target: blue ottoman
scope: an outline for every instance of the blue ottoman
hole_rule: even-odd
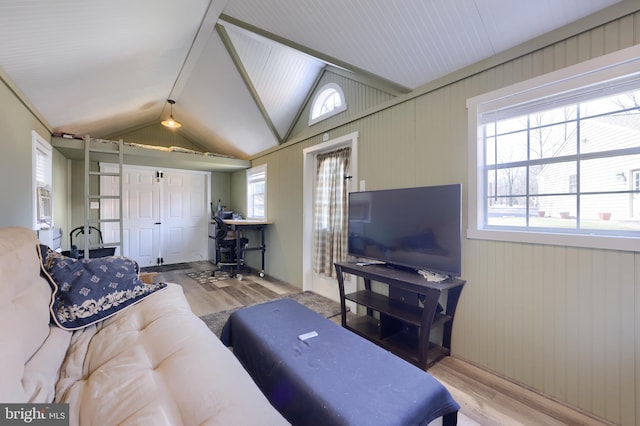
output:
[[[232,346],[234,353],[272,404],[287,420],[296,425],[424,425],[441,416],[445,425],[456,425],[459,406],[452,398],[446,388],[428,373],[338,325],[291,299],[282,299],[238,310],[231,315],[223,329],[221,339],[228,346]],[[305,339],[298,336],[314,331],[318,335]]]

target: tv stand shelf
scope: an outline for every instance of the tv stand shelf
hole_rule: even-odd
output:
[[[368,290],[364,290],[349,294],[345,294],[345,299],[379,312],[383,313],[401,320],[407,323],[419,326],[421,325],[423,311],[422,307],[408,305],[404,302],[392,299],[380,294],[372,292]],[[434,327],[451,320],[451,316],[436,313],[432,324]]]
[[[366,338],[425,370],[438,360],[450,354],[452,326],[456,308],[465,280],[452,279],[437,283],[428,281],[417,273],[401,269],[395,269],[382,265],[360,265],[354,262],[339,262],[335,264],[339,286],[341,304],[342,326]],[[344,289],[344,276],[345,272],[364,278],[365,289],[346,295]],[[367,315],[360,315],[348,321],[346,315],[346,299],[367,308]],[[389,297],[371,291],[371,280],[389,285]],[[442,342],[438,344],[429,341],[431,329],[443,326]],[[441,293],[448,292],[446,306],[441,313],[437,311]],[[379,319],[373,316],[374,311],[379,313]]]

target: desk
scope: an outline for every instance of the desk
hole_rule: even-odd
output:
[[[254,220],[244,219],[236,220],[228,219],[223,222],[228,225],[229,229],[235,231],[236,239],[236,257],[237,261],[234,272],[238,274],[240,267],[240,260],[243,252],[261,250],[261,269],[259,275],[264,278],[264,263],[266,247],[264,234],[265,226],[273,223],[272,222],[263,220]],[[256,246],[252,246],[242,247],[240,243],[241,233],[247,230],[259,230],[261,239],[260,241],[260,245]]]

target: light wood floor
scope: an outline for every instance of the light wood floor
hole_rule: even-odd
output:
[[[215,266],[207,261],[189,263],[190,268],[159,273],[154,278],[154,282],[168,282],[180,284],[183,288],[186,297],[193,312],[198,316],[243,306],[254,303],[266,301],[274,297],[270,297],[264,293],[284,295],[301,291],[301,289],[287,284],[264,279],[257,276],[247,277],[247,280],[239,280],[235,278],[215,283],[216,290],[211,291],[211,287],[205,288],[185,274],[189,272],[214,270]],[[255,283],[269,290],[269,292],[260,291],[255,287]]]
[[[501,378],[485,370],[453,357],[447,357],[430,368],[429,372],[447,387],[454,398],[461,406],[457,423],[462,426],[481,425],[511,426],[520,425],[604,425],[608,424]],[[185,274],[188,272],[210,270],[214,268],[210,262],[197,262],[189,264],[190,268],[159,273],[153,280],[157,282],[173,282],[181,285],[194,313],[199,316],[249,304],[268,300],[268,293],[282,295],[302,291],[297,287],[252,276],[247,280],[239,280],[235,278],[216,284],[221,289],[214,291],[209,291]],[[269,291],[257,289],[255,284],[264,287]]]

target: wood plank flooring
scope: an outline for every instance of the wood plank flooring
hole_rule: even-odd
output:
[[[429,372],[447,387],[456,401],[461,405],[457,425],[464,426],[489,425],[493,426],[532,425],[604,425],[608,424],[543,396],[454,357],[447,357],[429,369]],[[215,283],[216,289],[208,289],[186,275],[187,272],[211,270],[215,266],[208,262],[195,262],[189,264],[189,269],[161,272],[154,278],[154,282],[173,282],[181,285],[194,313],[200,316],[271,299],[273,294],[284,295],[301,291],[300,288],[285,283],[275,282],[252,275],[245,280],[231,279]]]
[[[429,372],[448,388],[453,397],[461,406],[458,424],[463,426],[474,425],[607,425],[610,424],[585,414],[543,396],[454,357],[447,357],[430,368]]]
[[[243,306],[254,303],[262,302],[272,299],[274,294],[280,296],[300,292],[300,288],[284,283],[269,280],[253,275],[242,280],[235,278],[223,281],[216,282],[213,290],[209,285],[203,286],[185,274],[196,271],[205,271],[215,269],[214,265],[207,261],[190,263],[188,269],[160,272],[154,278],[154,282],[170,282],[180,284],[183,288],[186,297],[194,313],[199,316]]]

